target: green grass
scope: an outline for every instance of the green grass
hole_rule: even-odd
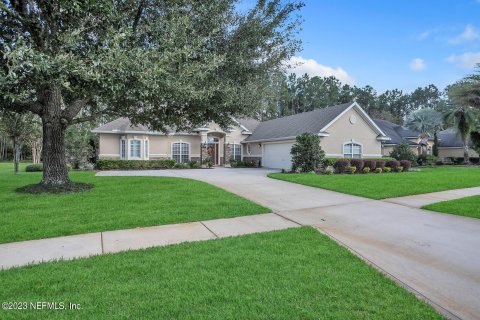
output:
[[[446,213],[475,218],[480,218],[480,196],[472,196],[455,200],[445,201],[425,206],[422,208],[428,210]]]
[[[80,260],[49,263],[0,272],[0,301],[49,301],[81,304],[81,311],[60,311],[0,310],[0,319],[62,319],[74,317],[80,319],[311,319],[441,319],[440,315],[430,307],[334,242],[311,228],[301,228],[246,236],[207,241],[96,257]]]
[[[95,177],[95,172],[71,172],[70,176],[75,182],[95,183],[95,188],[86,192],[57,195],[33,195],[16,193],[15,189],[25,185],[40,182],[41,173],[27,173],[23,171],[17,177],[13,174],[12,164],[0,164],[0,243],[110,230],[205,220],[254,214],[270,212],[270,210],[240,197],[208,184],[196,180],[166,177]]]
[[[330,190],[375,199],[381,199],[434,192],[447,190],[480,186],[480,167],[438,167],[436,168],[422,168],[420,172],[392,173],[373,174],[337,175],[297,174],[289,174],[275,173],[269,174],[269,177],[277,179]]]

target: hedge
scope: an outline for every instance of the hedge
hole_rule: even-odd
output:
[[[368,168],[371,170],[369,171],[374,171],[376,168],[376,160],[366,159],[364,161],[364,168]]]
[[[34,164],[30,164],[26,166],[25,171],[28,172],[43,172],[43,164],[41,163],[38,163]],[[72,166],[69,164],[67,164],[67,170],[70,171],[72,170]]]
[[[357,169],[354,171],[359,173],[362,172],[364,165],[364,161],[360,159],[351,159],[350,162],[351,166],[355,167]]]
[[[389,160],[391,161],[387,161],[385,165],[386,165],[386,166],[391,168],[392,172],[397,172],[397,169],[399,165],[400,167],[400,162],[396,160]]]
[[[122,170],[135,169],[139,170],[146,169],[169,169],[174,167],[176,163],[174,159],[150,160],[120,160],[102,159],[98,159],[96,163],[97,170]]]
[[[400,167],[401,165],[403,167],[403,171],[409,171],[411,167],[412,162],[408,160],[400,160]]]
[[[334,167],[336,172],[339,173],[346,173],[347,169],[347,167],[350,167],[350,161],[347,159],[340,159],[336,161],[333,166]]]

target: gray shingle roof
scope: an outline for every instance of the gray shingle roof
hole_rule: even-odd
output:
[[[463,143],[461,139],[460,135],[457,134],[453,128],[448,128],[448,129],[438,132],[439,147],[456,147],[461,148],[463,147]],[[471,147],[472,144],[470,138],[468,142]]]
[[[107,123],[99,127],[94,129],[93,132],[104,132],[108,131],[117,132],[124,132],[131,131],[143,132],[147,132],[151,131],[146,126],[142,125],[135,125],[137,126],[132,125],[129,119],[125,118],[120,118],[113,121]]]
[[[395,124],[385,120],[375,119],[374,121],[377,125],[391,140],[387,141],[386,144],[396,144],[407,143],[411,145],[417,145],[417,143],[412,142],[406,139],[408,137],[419,137],[420,133],[409,129],[403,126]]]
[[[317,109],[313,111],[301,113],[294,115],[275,119],[259,123],[253,134],[248,137],[244,141],[246,142],[255,141],[281,140],[284,138],[294,138],[303,133],[318,133],[328,124],[350,106],[352,105],[352,103],[348,103],[321,109]]]
[[[237,121],[251,132],[255,132],[254,131],[260,123],[261,122],[255,119],[249,118],[247,119],[237,119]]]

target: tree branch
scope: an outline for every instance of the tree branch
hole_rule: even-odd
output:
[[[62,116],[64,118],[70,123],[79,112],[85,107],[88,102],[88,98],[84,98],[82,99],[78,99],[74,101],[63,111]]]
[[[19,113],[23,113],[28,111],[38,115],[42,115],[41,114],[43,110],[43,106],[40,102],[34,101],[16,101],[8,106],[8,108],[15,112]]]
[[[143,11],[144,9],[145,4],[145,0],[141,0],[138,7],[136,14],[134,18],[133,24],[132,29],[133,27],[133,32],[135,33],[139,22]]]

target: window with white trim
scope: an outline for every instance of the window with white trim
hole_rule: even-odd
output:
[[[242,148],[240,144],[233,144],[232,147],[232,158],[237,161],[241,161],[241,148]]]
[[[247,145],[247,151],[248,155],[251,155],[251,145],[249,142]]]
[[[361,158],[362,156],[362,146],[358,144],[354,143],[347,143],[349,144],[345,144],[344,147],[343,154],[344,152],[344,158]]]
[[[172,144],[172,158],[178,163],[184,163],[188,162],[190,158],[189,149],[189,143],[177,142]]]
[[[130,158],[137,158],[137,159],[141,158],[141,140],[130,140]]]
[[[126,144],[126,140],[122,139],[120,141],[120,158],[122,159],[126,159],[127,157]]]
[[[145,159],[149,159],[149,140],[145,140],[144,143],[144,157]]]

